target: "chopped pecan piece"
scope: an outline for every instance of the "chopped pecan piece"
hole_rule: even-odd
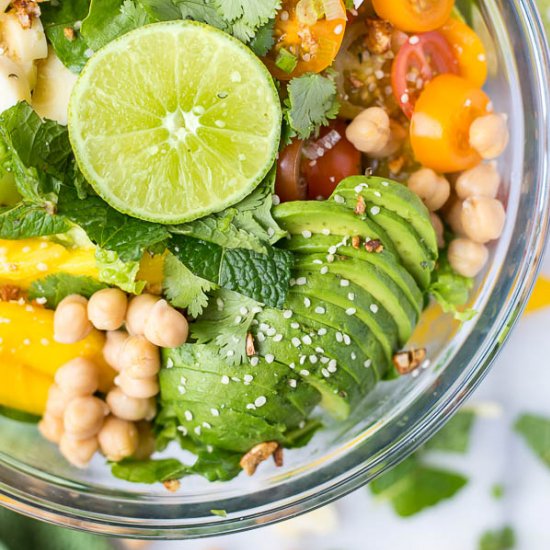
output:
[[[410,373],[419,367],[426,358],[426,348],[418,348],[407,351],[404,351],[397,353],[393,356],[393,362],[396,369],[402,376]]]
[[[41,14],[40,9],[36,1],[30,0],[13,0],[12,5],[12,10],[17,17],[22,28],[27,29],[31,29],[33,22],[33,18],[39,18]]]
[[[163,482],[164,487],[169,491],[173,493],[178,491],[179,490],[181,486],[181,482],[180,481],[176,479],[171,479],[173,480],[167,480]]]
[[[21,290],[19,287],[12,285],[4,285],[0,287],[0,300],[5,302],[10,301],[17,301],[21,296]]]
[[[355,214],[361,215],[365,214],[366,210],[366,204],[365,200],[363,196],[358,196],[357,201],[355,209]]]
[[[71,27],[65,27],[63,30],[64,35],[67,40],[72,41],[75,39],[75,32],[73,28]]]
[[[242,457],[240,464],[241,468],[250,476],[254,474],[259,464],[266,460],[275,453],[280,444],[272,441],[258,444]]]
[[[369,240],[365,242],[365,249],[370,253],[374,252],[375,253],[380,253],[384,250],[384,246],[382,244],[380,240],[376,239],[372,240]]]
[[[276,466],[277,467],[282,467],[284,463],[283,451],[283,447],[279,445],[273,454],[273,459]]]
[[[360,247],[360,236],[356,235],[357,236],[353,236],[351,241],[352,243],[352,247],[356,249],[359,249]]]
[[[391,24],[385,20],[368,18],[366,21],[367,31],[364,41],[365,45],[370,52],[374,54],[383,54],[387,52],[391,49],[391,43],[393,28]]]
[[[248,357],[254,356],[256,353],[254,342],[253,334],[249,332],[247,335],[246,342],[246,353]]]

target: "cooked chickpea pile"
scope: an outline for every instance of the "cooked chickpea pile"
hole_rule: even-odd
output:
[[[59,445],[61,453],[72,464],[83,469],[98,450],[110,461],[118,461],[130,456],[146,458],[154,451],[154,443],[150,423],[156,414],[156,397],[159,391],[158,374],[160,367],[160,347],[180,347],[188,338],[188,323],[183,315],[158,296],[145,294],[128,299],[127,295],[119,289],[110,288],[97,291],[89,300],[79,295],[69,295],[59,303],[54,316],[54,337],[57,342],[71,344],[86,338],[94,328],[107,332],[103,353],[106,362],[118,373],[114,385],[103,400],[95,395],[99,384],[99,369],[91,360],[77,357],[57,370],[54,385],[50,388],[45,415],[38,426],[45,438]]]

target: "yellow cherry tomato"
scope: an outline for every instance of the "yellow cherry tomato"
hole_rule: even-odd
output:
[[[451,18],[438,30],[451,46],[458,62],[460,74],[474,85],[481,88],[485,83],[487,76],[487,61],[485,48],[481,40],[474,30],[458,19]]]
[[[399,30],[406,32],[428,32],[439,28],[449,19],[454,5],[454,0],[373,0],[373,7],[379,17],[388,21]]]
[[[474,119],[487,113],[490,100],[486,94],[463,77],[447,74],[438,76],[428,84],[417,101],[411,121],[410,132],[411,144],[417,161],[424,166],[441,173],[466,170],[475,166],[481,162],[481,156],[469,145],[469,129]]]

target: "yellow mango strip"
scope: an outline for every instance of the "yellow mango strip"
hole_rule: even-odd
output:
[[[67,248],[62,245],[45,239],[35,238],[36,239],[12,240],[0,240],[0,285],[7,284],[14,285],[24,289],[28,288],[33,281],[53,273],[65,273],[98,278],[94,248]]]
[[[550,306],[550,280],[541,275],[537,281],[525,311],[526,314],[540,310]]]
[[[115,373],[106,363],[102,354],[105,338],[101,332],[95,330],[86,338],[80,342],[73,344],[61,344],[54,341],[54,312],[37,305],[21,302],[0,302],[0,356],[6,357],[13,362],[18,362],[29,368],[40,372],[52,378],[59,367],[77,357],[85,357],[94,361],[100,369],[100,390],[105,391],[111,387]],[[5,383],[0,379],[0,386]]]
[[[14,358],[4,354],[0,354],[0,405],[37,415],[42,415],[45,409],[49,388],[53,383],[53,378],[27,367],[23,364],[14,360]]]
[[[137,275],[138,280],[147,282],[146,291],[155,294],[161,294],[162,290],[164,275],[164,262],[166,254],[152,256],[145,252],[140,263],[140,269]]]

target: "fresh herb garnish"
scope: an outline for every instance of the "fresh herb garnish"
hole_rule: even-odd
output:
[[[78,276],[62,273],[56,273],[35,281],[31,285],[28,292],[29,299],[32,300],[43,298],[47,300],[45,306],[54,310],[60,302],[67,296],[74,294],[78,294],[87,298],[91,296],[96,292],[106,287],[106,285],[90,277],[82,276]]]
[[[464,409],[451,418],[437,434],[425,444],[424,449],[438,451],[454,453],[467,453],[471,437],[471,433],[475,420],[475,412]]]
[[[170,459],[146,460],[139,460],[127,459],[117,463],[113,463],[111,467],[112,474],[116,477],[130,482],[150,484],[181,478],[189,473],[189,467],[183,464],[177,459],[168,458]]]
[[[545,417],[531,414],[523,414],[517,420],[514,426],[515,431],[521,435],[527,444],[548,467],[550,467],[550,419]]]
[[[516,538],[514,530],[509,525],[501,529],[487,532],[483,534],[479,542],[478,550],[513,550],[516,546]]]

